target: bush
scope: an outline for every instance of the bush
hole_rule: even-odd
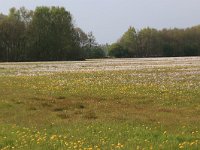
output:
[[[122,46],[119,44],[114,44],[110,46],[109,51],[109,56],[119,58],[128,57],[129,55],[129,54],[128,50],[124,49],[123,46]]]

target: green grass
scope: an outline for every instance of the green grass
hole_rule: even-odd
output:
[[[18,149],[22,150],[31,149],[51,150],[64,149],[123,149],[127,150],[138,149],[200,149],[200,76],[199,72],[192,72],[194,66],[180,67],[157,67],[149,69],[114,71],[97,71],[56,73],[36,76],[23,75],[17,76],[9,76],[9,70],[7,69],[6,75],[0,76],[0,149]],[[200,68],[195,67],[196,71],[200,71]]]

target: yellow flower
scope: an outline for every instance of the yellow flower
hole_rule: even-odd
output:
[[[182,145],[180,145],[179,148],[182,149],[185,147]]]
[[[57,136],[56,135],[52,135],[50,139],[51,140],[57,139],[56,138]]]
[[[195,142],[191,142],[190,145],[191,146],[195,144]]]

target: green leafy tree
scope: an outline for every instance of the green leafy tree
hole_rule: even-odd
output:
[[[126,31],[122,37],[119,42],[121,46],[123,46],[124,49],[128,50],[128,52],[130,56],[130,57],[134,57],[136,56],[137,46],[137,33],[134,27],[130,27],[127,32]]]
[[[137,49],[138,56],[148,57],[155,56],[160,56],[162,55],[161,48],[159,33],[156,29],[147,28],[143,28],[145,29],[140,30],[138,34],[138,51]]]
[[[17,15],[15,8],[12,8],[8,16],[0,22],[0,37],[1,53],[5,54],[2,56],[2,60],[11,61],[22,61],[24,58],[25,53],[24,55],[25,44],[24,46],[25,40],[25,27],[24,23],[20,21]]]
[[[52,8],[44,7],[37,7],[34,13],[31,24],[30,31],[30,41],[33,41],[32,42],[30,50],[32,47],[31,54],[35,58],[33,59],[44,60],[63,60],[76,59],[80,58],[80,49],[79,44],[77,39],[77,35],[75,31],[74,27],[72,23],[72,19],[71,14],[62,7],[50,7]]]

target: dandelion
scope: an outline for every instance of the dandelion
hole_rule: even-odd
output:
[[[53,140],[57,138],[57,135],[52,135],[50,138],[50,140]]]
[[[184,147],[185,146],[181,145],[180,144],[179,149],[183,149]]]

